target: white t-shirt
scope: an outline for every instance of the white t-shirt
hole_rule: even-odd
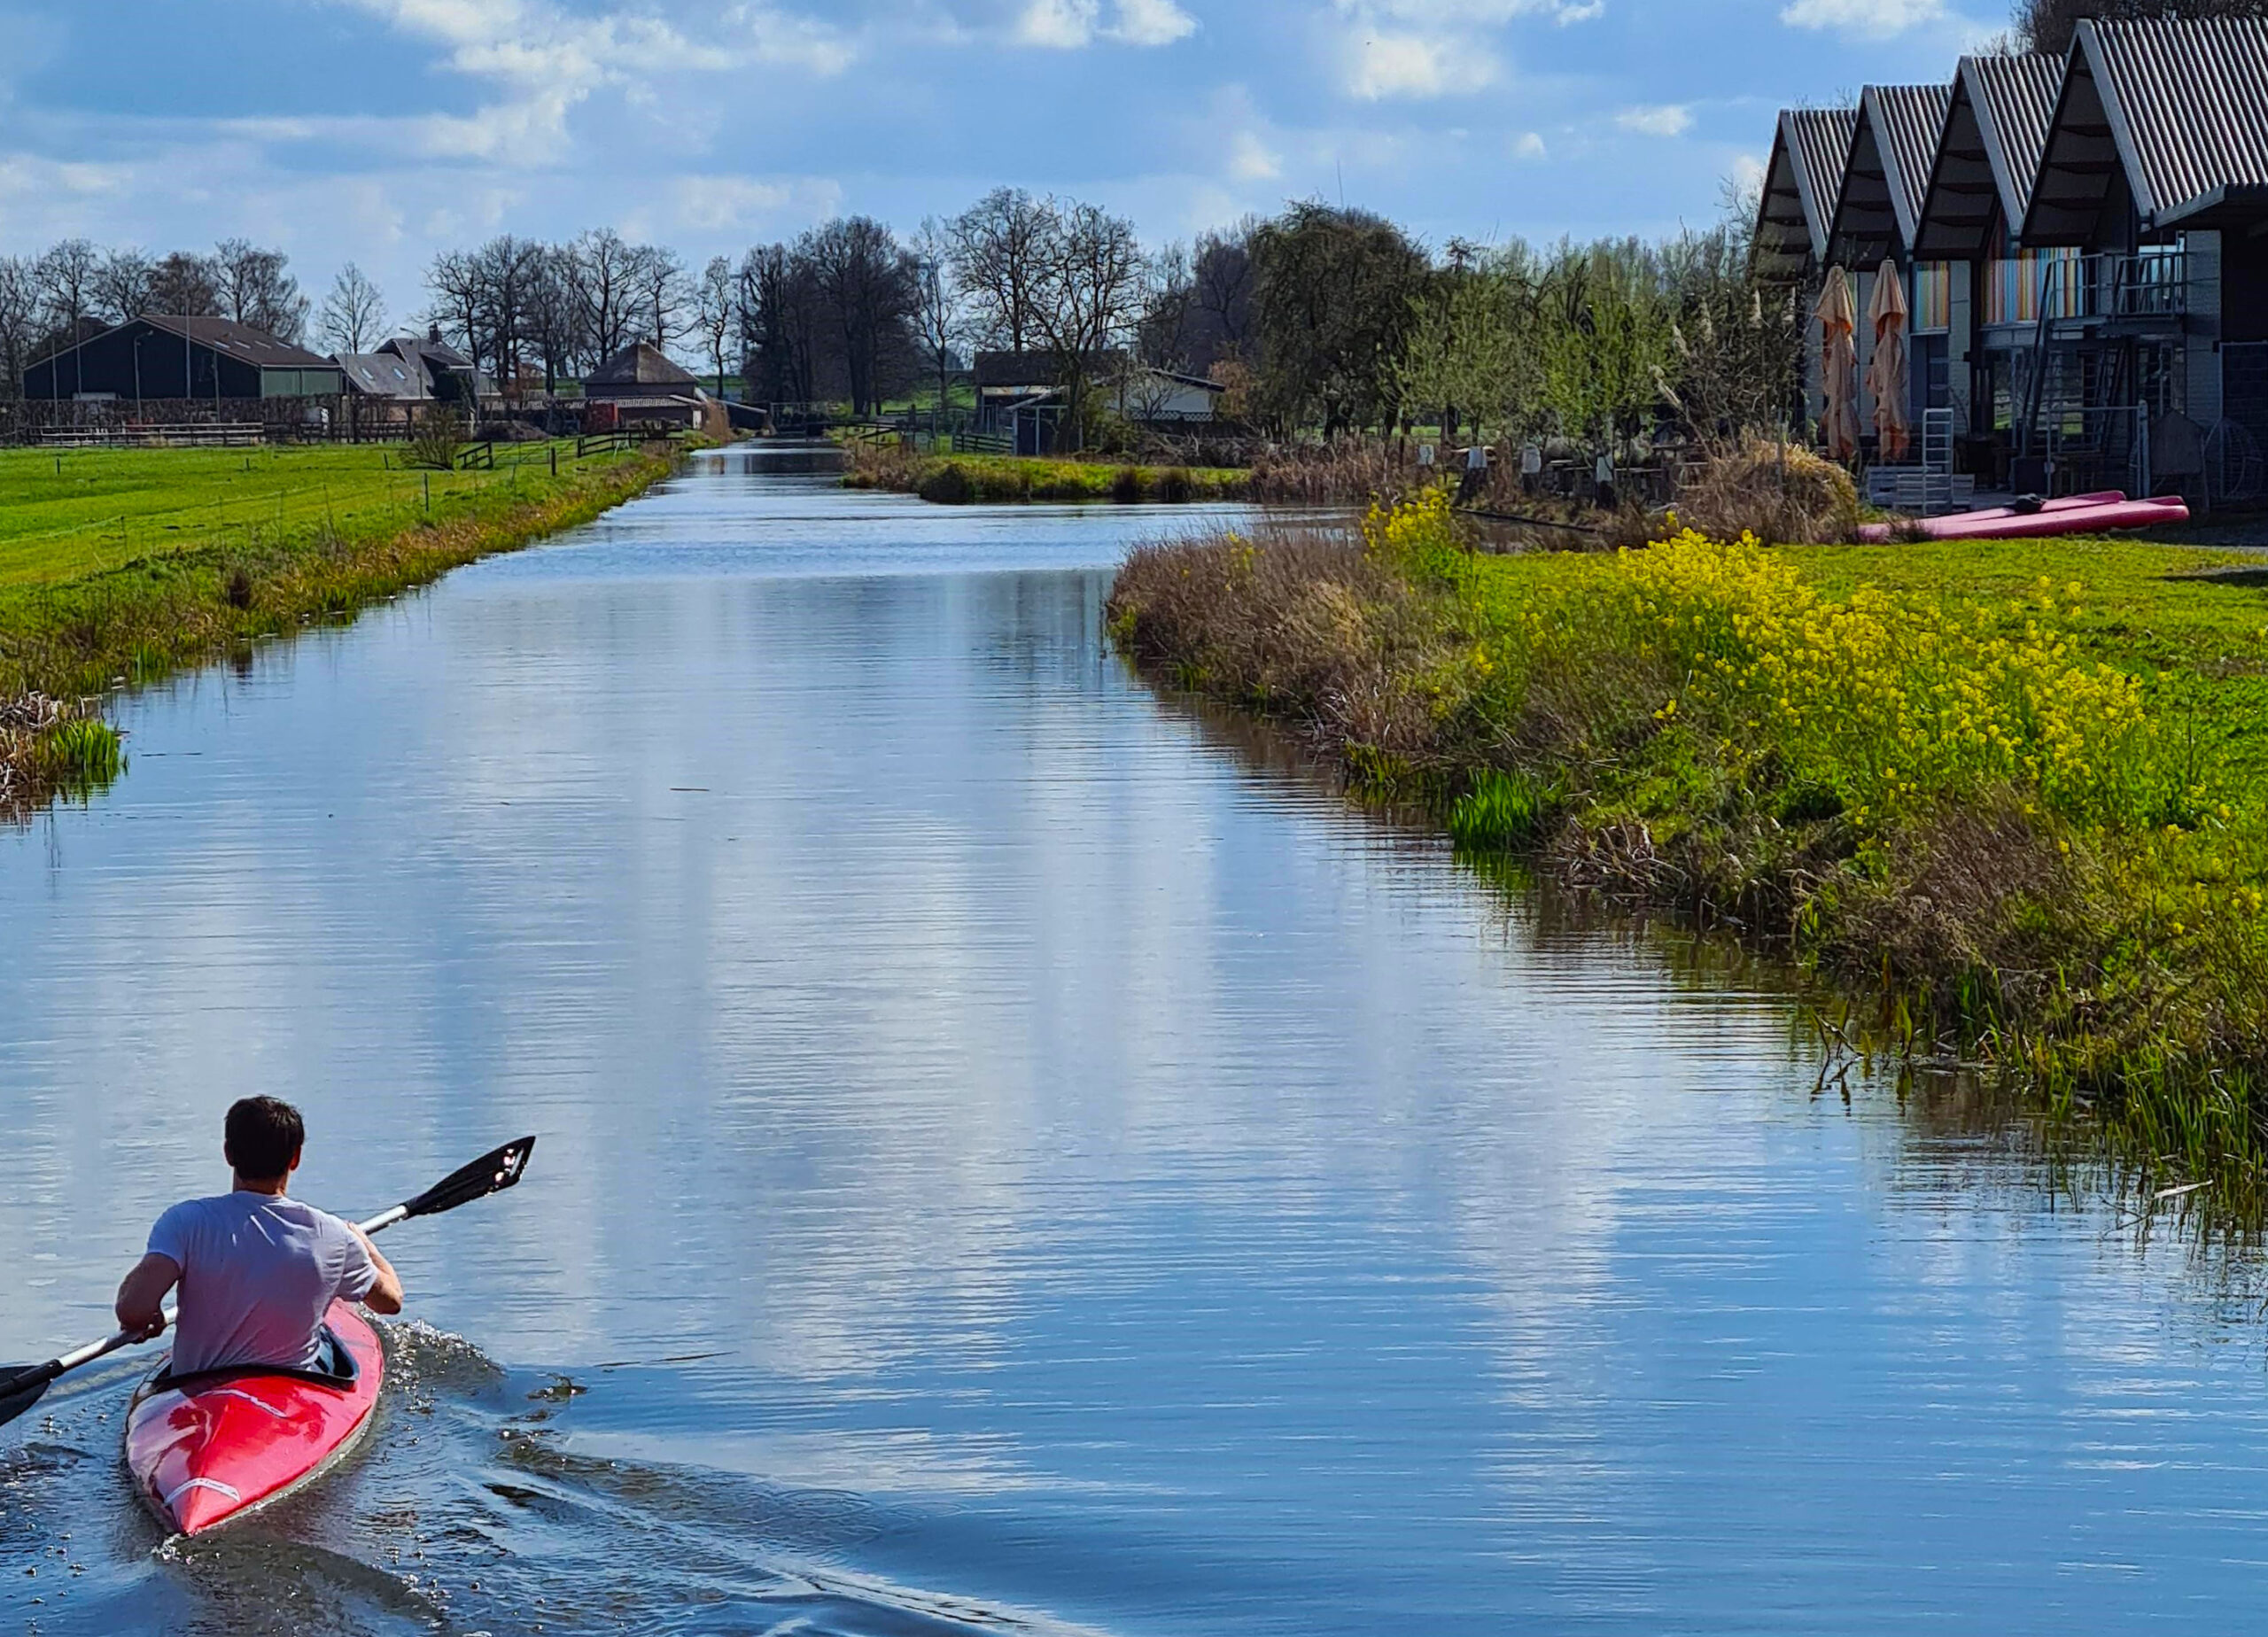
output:
[[[147,1249],[172,1260],[182,1271],[171,1369],[178,1376],[248,1364],[305,1369],[319,1362],[319,1326],[333,1298],[359,1300],[375,1286],[377,1271],[362,1244],[342,1220],[295,1199],[241,1190],[225,1195],[184,1201],[166,1211],[151,1231]]]

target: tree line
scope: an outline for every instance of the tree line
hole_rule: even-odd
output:
[[[796,237],[691,267],[672,249],[598,229],[558,244],[507,235],[432,258],[414,327],[431,325],[513,393],[583,376],[634,341],[656,344],[759,403],[843,404],[859,415],[916,395],[944,405],[974,353],[1041,354],[1068,399],[1069,424],[1091,433],[1129,363],[1221,383],[1226,416],[1270,437],[1386,431],[1414,423],[1596,443],[1634,436],[1668,415],[1706,434],[1770,425],[1798,409],[1804,318],[1793,293],[1759,286],[1748,273],[1746,201],[1717,227],[1663,241],[1429,245],[1383,216],[1311,200],[1161,248],[1144,245],[1130,221],[1095,205],[1000,187],[954,216],[928,218],[908,237],[868,216],[837,217]],[[318,305],[301,292],[283,254],[240,241],[156,259],[71,239],[32,257],[0,258],[0,388],[86,327],[146,312],[221,314],[340,353],[369,351],[390,333],[384,294],[351,263]]]

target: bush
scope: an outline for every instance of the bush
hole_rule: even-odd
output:
[[[948,504],[966,504],[976,498],[975,487],[966,470],[957,462],[949,462],[921,477],[915,491],[920,499],[930,502]]]
[[[1115,472],[1110,484],[1110,496],[1114,501],[1125,504],[1140,503],[1145,498],[1145,485],[1141,471],[1133,466],[1122,466]]]
[[[1697,477],[1682,486],[1674,508],[1677,524],[1716,539],[1735,539],[1744,534],[1775,543],[1826,543],[1855,539],[1860,516],[1857,492],[1850,475],[1840,467],[1800,446],[1755,439],[1709,456]]]
[[[418,413],[404,456],[404,464],[414,469],[453,470],[464,441],[463,423],[453,409],[431,404]]]

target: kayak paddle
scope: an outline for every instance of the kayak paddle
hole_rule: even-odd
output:
[[[520,1180],[536,1138],[531,1136],[503,1146],[458,1169],[416,1197],[393,1206],[359,1225],[365,1234],[375,1234],[405,1219],[439,1214],[513,1186]],[[120,1331],[102,1340],[88,1344],[43,1364],[0,1369],[0,1425],[13,1420],[35,1405],[51,1383],[62,1376],[136,1342]],[[169,1325],[175,1315],[168,1310],[164,1317]]]

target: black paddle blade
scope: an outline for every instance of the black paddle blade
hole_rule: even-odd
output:
[[[0,1424],[4,1424],[19,1417],[39,1401],[48,1386],[61,1373],[52,1362],[46,1364],[0,1370]]]
[[[519,1181],[536,1139],[532,1135],[501,1147],[457,1170],[403,1206],[406,1216],[414,1217],[441,1213],[514,1186]]]

